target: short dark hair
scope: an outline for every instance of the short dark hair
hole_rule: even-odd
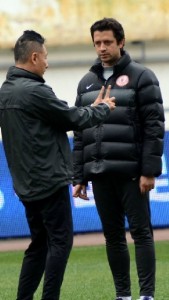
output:
[[[41,46],[44,44],[45,40],[40,34],[32,30],[27,30],[23,32],[22,36],[20,36],[16,42],[14,49],[14,54],[15,62],[19,62],[17,61],[24,63],[27,61],[29,56],[31,52],[35,51],[39,51]]]
[[[94,32],[96,31],[100,31],[111,30],[114,34],[115,37],[117,41],[117,43],[120,43],[125,37],[124,30],[122,26],[116,19],[112,18],[104,18],[102,19],[97,21],[91,26],[90,30],[93,42],[94,40]]]

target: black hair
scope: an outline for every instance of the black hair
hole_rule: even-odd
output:
[[[117,43],[120,43],[125,37],[124,30],[122,26],[116,19],[112,18],[104,18],[102,19],[97,21],[91,26],[90,30],[93,42],[94,40],[94,32],[96,31],[100,31],[111,30],[114,34],[115,37],[117,41]]]
[[[22,36],[20,36],[16,42],[14,49],[14,54],[15,62],[18,62],[25,63],[28,59],[30,55],[33,51],[40,51],[41,48],[45,41],[44,37],[42,36],[38,33],[32,30],[27,30],[23,32]]]

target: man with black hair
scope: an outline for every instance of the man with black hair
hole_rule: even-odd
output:
[[[31,236],[31,242],[24,255],[17,293],[17,300],[31,300],[44,274],[44,280],[42,296],[41,300],[58,300],[60,296],[60,291],[67,262],[72,246],[73,235],[72,216],[70,203],[69,186],[72,181],[71,151],[66,131],[82,129],[93,126],[106,120],[115,106],[114,97],[109,98],[110,87],[105,91],[104,87],[98,92],[93,106],[88,106],[84,108],[68,107],[66,102],[58,99],[50,87],[46,85],[43,76],[48,66],[47,57],[47,50],[44,44],[45,40],[38,32],[26,30],[17,41],[14,48],[15,66],[10,67],[7,74],[7,78],[2,85],[0,92],[0,124],[5,152],[15,191],[24,205]]]
[[[133,61],[124,49],[125,37],[122,25],[116,20],[112,18],[105,18],[95,22],[91,27],[91,36],[98,58],[90,70],[80,81],[78,86],[76,106],[84,106],[92,103],[94,97],[102,85],[112,87],[111,95],[116,97],[116,108],[105,122],[92,128],[76,131],[74,135],[74,196],[87,200],[86,186],[88,181],[92,181],[93,191],[97,209],[101,220],[106,243],[107,255],[115,286],[117,300],[131,300],[130,265],[130,261],[126,238],[125,225],[125,217],[127,217],[130,232],[135,244],[136,262],[140,288],[140,300],[153,300],[155,289],[155,255],[153,233],[150,215],[149,192],[154,188],[155,178],[161,174],[164,130],[164,113],[159,83],[154,73],[149,69]]]

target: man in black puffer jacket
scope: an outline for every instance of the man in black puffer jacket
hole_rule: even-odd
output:
[[[72,174],[71,151],[66,131],[83,129],[105,121],[114,107],[114,98],[109,98],[110,88],[103,99],[104,86],[99,93],[93,107],[89,106],[85,108],[69,107],[66,102],[58,99],[50,87],[45,84],[43,75],[48,66],[47,59],[47,50],[44,44],[44,38],[36,32],[27,30],[17,41],[14,48],[15,66],[9,68],[6,79],[0,90],[0,124],[5,152],[15,191],[25,207],[27,220],[29,225],[32,240],[24,256],[18,287],[17,300],[32,300],[43,274],[45,274],[42,296],[42,300],[58,300],[60,296],[60,291],[67,262],[72,246],[73,234],[72,217],[70,203],[69,186],[72,181]]]
[[[92,128],[74,132],[74,197],[80,197],[87,200],[86,187],[87,181],[91,180],[97,209],[101,220],[106,241],[107,256],[115,284],[117,299],[131,300],[130,273],[129,267],[130,263],[125,233],[125,215],[128,220],[131,235],[135,242],[136,260],[140,289],[140,299],[154,300],[155,284],[155,254],[152,227],[150,218],[149,191],[154,188],[155,178],[161,174],[162,167],[161,158],[163,151],[164,123],[164,114],[161,94],[158,80],[152,71],[131,60],[129,54],[123,49],[125,42],[124,30],[119,22],[111,18],[106,18],[96,22],[91,27],[91,35],[98,56],[97,60],[90,70],[81,80],[78,86],[78,92],[76,106],[85,106],[91,104],[101,86],[112,85],[111,93],[116,99],[116,108],[105,122]]]

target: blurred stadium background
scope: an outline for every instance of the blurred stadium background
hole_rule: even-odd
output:
[[[169,86],[168,82],[169,62],[169,0],[141,0],[137,1],[127,0],[108,0],[104,1],[100,0],[87,0],[83,1],[79,0],[14,0],[7,0],[1,3],[0,11],[0,86],[4,80],[8,67],[14,63],[13,58],[12,48],[17,38],[22,34],[23,30],[30,29],[38,31],[47,38],[49,67],[45,75],[46,82],[51,86],[58,97],[67,101],[70,105],[74,105],[77,85],[80,79],[86,72],[95,58],[95,52],[92,45],[89,30],[92,23],[96,20],[105,17],[115,17],[123,24],[126,35],[126,49],[135,60],[151,68],[155,73],[159,80],[164,101],[166,124],[165,143],[163,159],[163,170],[162,174],[156,181],[156,187],[151,193],[152,222],[154,228],[169,228],[169,109]],[[4,153],[1,137],[0,135],[0,239],[23,237],[29,237],[29,230],[26,221],[23,208],[19,200],[13,191],[12,184]],[[79,233],[94,232],[101,232],[101,225],[96,210],[91,186],[89,183],[88,192],[91,200],[87,202],[71,197],[75,234]],[[68,132],[70,143],[72,146],[72,133]],[[128,225],[126,221],[126,229]]]

